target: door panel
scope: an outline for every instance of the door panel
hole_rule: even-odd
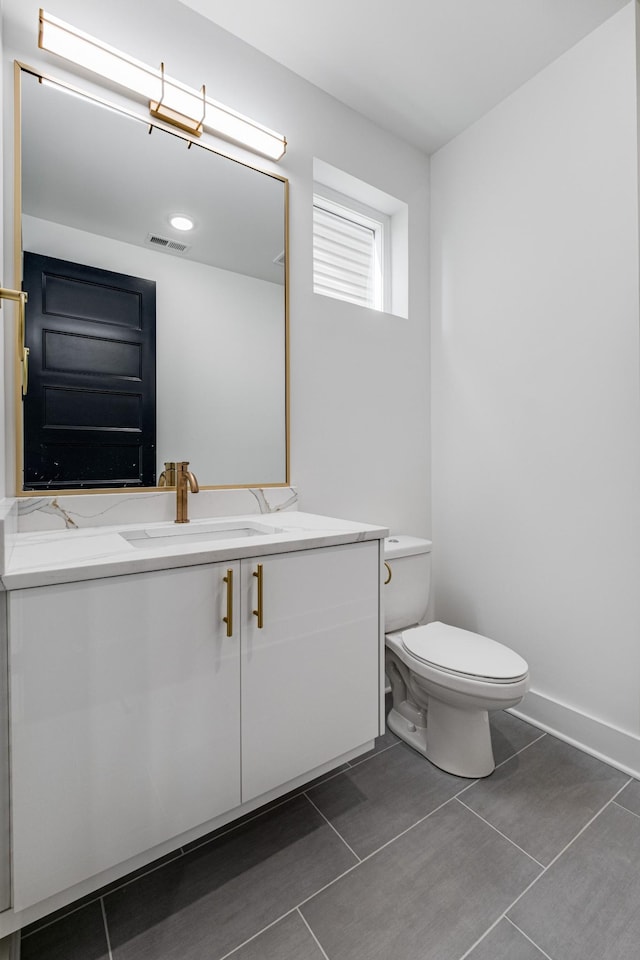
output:
[[[91,368],[95,374],[99,374],[140,379],[142,372],[141,344],[124,343],[96,337],[89,337],[85,335],[69,334],[46,330],[43,337],[43,366],[50,372],[74,373],[80,374]]]
[[[26,343],[29,348],[29,388],[24,401],[24,486],[26,490],[123,486],[155,486],[156,430],[155,323],[156,303],[155,282],[27,252],[24,256],[24,287],[29,295],[26,314]],[[82,452],[91,448],[91,465]]]
[[[127,283],[131,278],[92,268],[90,272],[90,279],[62,275],[45,272],[43,276],[43,289],[42,294],[43,312],[49,316],[58,316],[112,325],[124,326],[138,331],[141,327],[140,291],[135,289],[125,290],[113,286],[117,276],[123,277]],[[98,272],[104,274],[104,280],[101,284],[95,279]],[[58,261],[54,269],[60,271],[62,261]],[[68,263],[64,269],[81,266]],[[45,258],[50,262],[54,258]]]

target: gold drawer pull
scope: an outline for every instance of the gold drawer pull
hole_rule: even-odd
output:
[[[388,562],[384,561],[384,565],[386,568],[388,572],[388,576],[386,580],[384,582],[385,585],[389,583],[391,581],[392,577],[392,571],[390,566]]]
[[[226,607],[226,615],[223,619],[223,621],[226,625],[226,637],[232,637],[233,633],[233,569],[227,569],[227,575],[223,578],[223,582],[227,584]]]
[[[253,576],[257,578],[257,608],[252,611],[253,615],[257,617],[258,623],[257,625],[259,629],[263,628],[263,564],[257,564],[257,571],[253,571]]]

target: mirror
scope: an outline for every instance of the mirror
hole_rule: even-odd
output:
[[[40,77],[23,67],[20,71],[21,197],[20,211],[25,289],[30,290],[24,339],[30,350],[29,387],[24,402],[24,455],[19,486],[25,491],[156,487],[165,461],[189,460],[202,486],[260,486],[288,484],[286,243],[288,181],[226,157],[175,132]],[[189,232],[178,232],[168,221],[173,214],[190,215],[195,225]],[[146,297],[155,316],[155,336],[145,310],[137,306]],[[70,307],[66,296],[72,288],[82,294]],[[140,344],[140,327],[149,339]]]

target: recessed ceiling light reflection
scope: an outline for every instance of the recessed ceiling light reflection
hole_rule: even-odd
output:
[[[192,219],[184,215],[176,215],[171,217],[169,221],[172,227],[181,231],[188,231],[194,228],[194,223]]]

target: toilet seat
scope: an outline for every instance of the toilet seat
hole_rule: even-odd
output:
[[[511,684],[525,678],[528,673],[528,664],[517,653],[500,643],[484,636],[439,622],[435,622],[426,625],[414,627],[401,632],[401,642],[406,652],[420,662],[440,672],[453,676],[497,683]]]

